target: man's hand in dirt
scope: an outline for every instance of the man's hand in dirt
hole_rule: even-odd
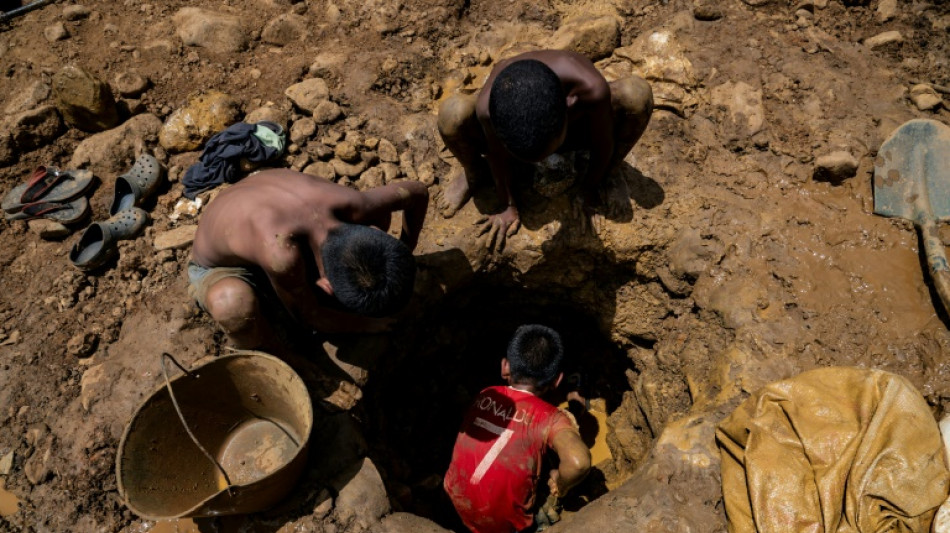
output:
[[[603,203],[596,192],[592,194],[589,193],[580,198],[575,198],[572,208],[574,218],[580,221],[581,228],[584,233],[589,233],[595,236],[601,235],[605,230],[605,217],[596,211],[603,207]]]
[[[484,245],[488,248],[500,252],[504,248],[507,238],[515,234],[520,227],[520,218],[516,206],[509,206],[506,210],[501,213],[486,216],[479,219],[476,223],[480,225],[478,232],[479,237],[484,236]]]

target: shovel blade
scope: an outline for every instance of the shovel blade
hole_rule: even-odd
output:
[[[950,127],[940,122],[927,119],[916,119],[907,122],[894,131],[880,148],[875,164],[873,185],[874,199],[874,212],[881,215],[908,219],[918,223],[925,219],[944,220],[950,218]]]

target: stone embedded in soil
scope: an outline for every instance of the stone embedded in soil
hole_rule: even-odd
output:
[[[337,176],[332,164],[322,161],[318,161],[309,165],[303,169],[303,172],[307,174],[331,181],[335,181]]]
[[[258,108],[252,111],[246,115],[244,121],[251,124],[263,121],[269,121],[277,124],[286,129],[289,119],[289,113],[285,110],[279,108],[272,104],[268,104]]]
[[[377,148],[377,152],[380,159],[382,162],[398,163],[399,159],[399,154],[394,144],[386,139],[380,139]]]
[[[294,122],[290,129],[290,141],[301,145],[312,136],[313,136],[316,131],[316,123],[312,118],[304,117]]]
[[[146,147],[146,139],[155,139],[162,127],[162,121],[152,114],[141,114],[131,118],[118,127],[88,137],[77,146],[67,168],[90,168],[96,175],[103,176],[110,174],[117,175],[128,170],[130,164]]]
[[[173,153],[197,150],[215,134],[222,131],[232,124],[240,120],[241,114],[240,106],[231,96],[219,91],[209,91],[190,98],[185,106],[173,112],[167,120],[159,133],[159,141],[162,147]]]
[[[266,43],[280,46],[284,46],[303,39],[309,35],[308,28],[310,23],[307,19],[298,15],[290,14],[283,14],[273,19],[267,23],[261,33],[261,40]]]
[[[570,50],[581,54],[594,61],[607,57],[620,45],[620,30],[617,18],[613,16],[583,16],[565,22],[553,36],[547,47],[560,50]]]
[[[247,31],[243,28],[242,19],[236,16],[229,15],[192,7],[186,7],[181,9],[174,15],[173,20],[179,37],[186,46],[196,46],[203,47],[218,53],[234,53],[242,51],[247,47],[249,36]]]
[[[329,89],[326,81],[321,78],[310,78],[292,85],[286,89],[284,93],[298,109],[310,113],[316,108],[319,103],[325,100],[329,97]]]
[[[148,87],[150,82],[148,78],[136,72],[130,71],[117,74],[114,81],[116,90],[124,97],[135,98],[142,94]]]
[[[0,475],[5,476],[9,474],[12,468],[15,452],[11,450],[0,459]]]
[[[53,42],[64,40],[70,37],[70,33],[62,22],[57,22],[44,28],[44,36],[46,40],[52,43]]]
[[[338,104],[327,99],[325,99],[317,104],[315,108],[312,111],[314,120],[319,124],[328,124],[338,119],[343,115],[342,110]]]
[[[880,0],[876,10],[876,20],[881,23],[887,22],[896,17],[898,6],[897,0]]]
[[[815,166],[814,179],[821,181],[827,181],[837,183],[854,176],[857,170],[858,162],[856,158],[846,151],[837,151],[817,158]]]
[[[46,219],[35,219],[27,222],[28,227],[30,231],[36,234],[42,239],[50,241],[58,241],[63,239],[72,234],[71,230],[62,224],[58,222]]]
[[[884,32],[868,38],[863,41],[866,46],[871,49],[876,49],[895,43],[900,43],[904,41],[902,34],[896,30]]]
[[[34,485],[42,484],[49,479],[51,472],[49,465],[49,461],[51,456],[52,448],[50,443],[42,453],[36,452],[26,461],[23,470],[29,482]]]
[[[68,5],[63,8],[63,18],[68,21],[76,21],[88,17],[90,14],[90,10],[88,7],[81,5]]]
[[[4,114],[11,115],[30,110],[36,107],[50,96],[51,90],[49,85],[40,80],[36,80],[22,90],[14,91],[7,96],[7,104],[4,109]]]
[[[364,528],[379,521],[391,509],[386,490],[379,473],[372,461],[368,458],[364,458],[361,463],[334,479],[331,484],[340,491],[335,501],[334,512],[340,522],[345,523],[354,520],[362,524]]]
[[[70,338],[67,343],[66,350],[68,355],[79,358],[83,358],[88,357],[94,353],[99,340],[98,334],[90,332],[85,333],[79,333]]]
[[[338,175],[350,178],[355,178],[368,168],[365,161],[360,161],[354,164],[348,163],[339,159],[334,158],[330,162],[333,168],[334,172]]]
[[[13,142],[18,149],[26,151],[31,150],[47,145],[57,138],[62,131],[62,122],[59,114],[54,106],[46,105],[17,115],[10,120],[10,126]]]
[[[670,31],[663,30],[638,36],[631,45],[617,49],[613,52],[617,57],[628,60],[637,67],[641,76],[648,80],[661,80],[685,87],[695,86],[695,76],[692,63],[687,57],[682,46]]]
[[[360,160],[359,153],[356,147],[352,142],[347,141],[343,141],[338,143],[334,150],[335,156],[344,161],[350,163],[354,163]]]
[[[940,107],[943,103],[942,99],[933,87],[927,84],[918,84],[910,89],[910,99],[920,111],[931,111]]]
[[[83,131],[90,132],[99,132],[113,127],[119,123],[119,119],[114,98],[108,85],[86,70],[73,65],[67,65],[55,74],[52,81],[53,94],[58,109],[67,123]]]
[[[711,92],[711,100],[713,104],[727,108],[728,116],[721,124],[721,133],[727,140],[741,140],[750,139],[762,130],[765,125],[765,111],[761,89],[756,89],[743,82],[734,83],[730,81],[713,88]]]
[[[188,246],[193,242],[195,234],[197,230],[197,225],[190,224],[182,226],[157,234],[155,237],[153,245],[156,250],[163,250],[182,249]]]

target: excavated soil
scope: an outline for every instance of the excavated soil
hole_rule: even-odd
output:
[[[403,156],[403,175],[427,182],[433,199],[420,244],[417,295],[391,335],[314,340],[287,357],[309,383],[318,408],[309,468],[286,504],[264,515],[177,525],[205,531],[415,531],[402,510],[457,529],[438,492],[464,406],[480,388],[496,383],[505,342],[518,323],[544,322],[562,330],[569,349],[568,372],[579,372],[607,415],[603,431],[610,454],[565,504],[565,522],[554,531],[725,531],[712,427],[760,385],[820,366],[853,365],[887,370],[908,377],[940,418],[950,405],[949,319],[932,287],[912,223],[873,215],[872,173],[877,150],[893,129],[913,117],[950,122],[946,106],[921,111],[909,97],[916,83],[950,86],[950,5],[936,0],[742,0],[584,1],[382,0],[335,3],[331,0],[88,1],[84,16],[64,17],[69,4],[60,1],[0,24],[0,108],[12,107],[37,81],[47,84],[64,65],[77,65],[113,85],[122,74],[137,73],[151,82],[129,109],[165,120],[194,94],[214,89],[227,93],[246,114],[270,102],[298,121],[284,90],[305,78],[323,77],[346,119],[319,127],[310,140],[348,132],[391,141]],[[159,355],[169,351],[186,365],[227,352],[221,334],[188,297],[185,276],[189,247],[156,251],[155,238],[185,223],[169,218],[181,193],[180,175],[201,153],[165,151],[154,135],[140,140],[169,170],[170,181],[146,207],[154,220],[143,236],[120,244],[120,259],[101,272],[86,274],[73,267],[66,258],[83,225],[60,240],[47,240],[23,221],[0,223],[0,531],[162,531],[126,508],[117,491],[115,460],[121,434],[137,406],[161,383]],[[583,228],[571,209],[576,186],[554,196],[520,183],[524,226],[502,253],[490,254],[478,240],[475,222],[491,202],[487,190],[451,219],[442,218],[435,201],[453,161],[435,132],[435,111],[441,97],[476,88],[493,61],[524,47],[554,42],[559,29],[600,16],[615,20],[620,39],[596,60],[609,79],[637,72],[652,82],[658,106],[643,139],[605,185],[606,220],[596,235]],[[189,5],[238,17],[250,38],[245,50],[227,53],[182,44],[172,16]],[[92,135],[67,126],[62,133],[0,167],[0,192],[5,193],[39,165],[68,165],[78,144]],[[132,163],[131,157],[92,163],[100,184],[91,196],[92,220],[106,219],[114,178]],[[285,15],[303,22],[303,35],[277,44],[261,38],[268,24]],[[857,163],[856,172],[830,179],[819,168],[819,158],[844,151]],[[379,504],[366,481],[364,457],[369,457],[386,492]],[[902,39],[876,46],[868,38],[898,30]],[[49,30],[61,23],[68,34],[56,41]],[[278,165],[300,165],[292,154]]]

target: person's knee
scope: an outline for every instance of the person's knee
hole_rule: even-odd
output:
[[[615,108],[623,109],[625,114],[641,117],[648,117],[652,112],[654,102],[652,88],[646,80],[637,76],[629,76],[629,77],[618,80],[611,84],[611,93],[612,103]]]
[[[438,114],[438,127],[441,134],[445,137],[452,137],[458,135],[465,125],[474,115],[476,102],[472,95],[454,95],[445,100],[440,106]]]
[[[242,331],[248,329],[259,314],[257,297],[252,287],[240,279],[234,278],[226,278],[217,282],[209,289],[205,299],[205,304],[213,319],[229,334]]]

